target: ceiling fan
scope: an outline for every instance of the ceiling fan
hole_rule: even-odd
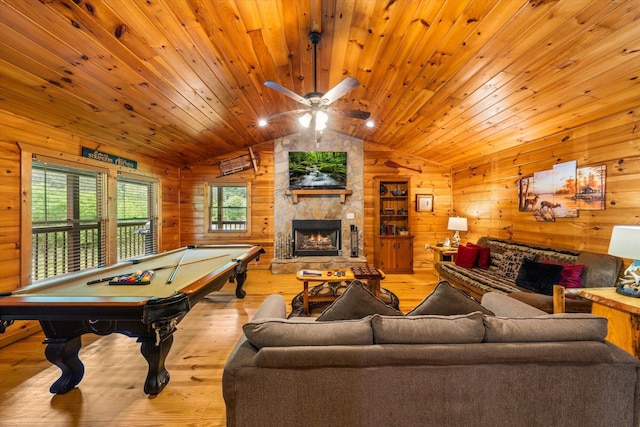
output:
[[[332,103],[360,85],[359,81],[353,77],[347,77],[327,92],[325,93],[318,92],[317,87],[317,57],[316,48],[321,39],[320,33],[316,31],[312,31],[308,36],[313,45],[313,75],[314,91],[301,96],[281,85],[275,82],[266,81],[264,85],[279,92],[301,104],[305,105],[306,108],[302,108],[272,115],[260,120],[263,125],[269,121],[280,117],[295,114],[302,114],[299,118],[300,123],[305,127],[310,127],[316,130],[320,130],[324,129],[328,120],[327,111],[333,113],[339,114],[351,118],[365,120],[369,118],[370,113],[358,110],[334,108],[329,107]]]

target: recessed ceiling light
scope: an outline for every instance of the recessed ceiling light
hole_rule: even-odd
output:
[[[263,127],[267,125],[268,124],[267,120],[263,119],[259,119],[258,124],[261,127]]]
[[[368,120],[365,125],[369,128],[373,128],[375,125],[375,121],[373,120]]]

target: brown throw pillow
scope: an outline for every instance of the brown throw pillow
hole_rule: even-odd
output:
[[[472,298],[461,291],[452,286],[445,280],[439,282],[433,292],[429,295],[415,308],[406,314],[406,316],[427,315],[451,315],[466,314],[478,311],[488,315],[494,315],[491,311],[485,308]]]
[[[396,315],[401,317],[402,313],[394,308],[389,306],[379,299],[358,280],[354,280],[349,285],[342,295],[335,300],[329,307],[327,307],[317,319],[317,321],[328,321],[358,319],[374,314],[389,315],[391,316]]]

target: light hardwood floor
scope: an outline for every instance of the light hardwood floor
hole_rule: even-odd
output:
[[[128,426],[225,426],[225,411],[221,388],[221,375],[227,357],[241,332],[242,325],[250,319],[266,296],[275,293],[282,294],[288,303],[303,288],[293,275],[273,275],[267,270],[251,270],[245,285],[247,295],[242,301],[235,298],[233,284],[228,284],[219,292],[214,292],[197,304],[179,325],[166,365],[171,375],[170,383],[158,396],[146,396],[142,389],[147,367],[135,339],[115,334],[102,337],[84,335],[80,356],[85,366],[85,376],[77,388],[64,395],[51,395],[48,388],[59,376],[59,369],[48,362],[44,356],[43,334],[39,333],[0,350],[0,426],[36,427],[79,426]],[[401,311],[408,312],[432,291],[437,278],[429,273],[388,275],[381,285],[399,296]],[[256,390],[256,399],[261,391]]]

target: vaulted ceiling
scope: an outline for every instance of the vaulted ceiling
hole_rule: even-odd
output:
[[[331,106],[369,111],[376,127],[368,129],[362,120],[332,114],[327,128],[446,165],[461,165],[471,157],[489,154],[587,123],[640,105],[640,0],[383,0],[1,0],[0,5],[0,109],[57,127],[98,144],[104,150],[114,147],[176,165],[184,165],[301,131],[295,116],[283,116],[260,128],[258,118],[299,108],[300,104],[263,84],[271,80],[301,95],[313,91],[313,46],[308,37],[312,28],[320,32],[323,38],[317,46],[317,91],[325,92],[350,75],[361,83]]]

